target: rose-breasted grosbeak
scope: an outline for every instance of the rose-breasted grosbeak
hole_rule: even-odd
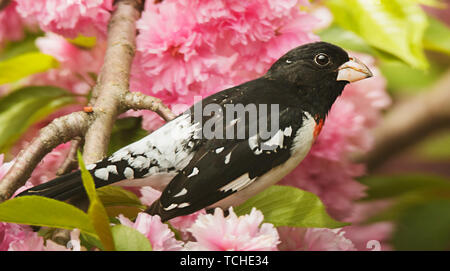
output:
[[[96,188],[118,182],[125,185],[150,185],[157,188],[164,189],[161,196],[146,212],[157,215],[164,221],[174,217],[191,213],[203,208],[226,207],[239,204],[259,192],[278,181],[295,168],[305,157],[322,127],[327,114],[335,100],[342,92],[346,84],[372,76],[370,70],[355,58],[351,58],[343,49],[325,42],[317,42],[298,47],[288,52],[273,64],[266,74],[259,78],[222,91],[204,99],[189,110],[142,139],[121,149],[110,156],[87,167],[95,179]],[[64,200],[85,193],[79,171],[76,171],[25,191],[19,195],[39,195]],[[228,105],[253,105],[257,108],[264,105],[277,105],[278,110],[252,120],[248,113],[236,118],[225,118],[225,114],[202,114],[200,119],[195,117],[196,106],[201,108],[200,112],[215,103],[225,112]],[[243,127],[245,136],[241,137],[201,136],[207,122],[214,123],[214,132],[236,135],[234,128]],[[254,131],[250,128],[255,122],[270,126],[275,119],[278,129],[265,138],[259,130]]]

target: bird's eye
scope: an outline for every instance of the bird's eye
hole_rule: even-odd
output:
[[[329,64],[330,63],[330,59],[328,55],[323,53],[319,53],[321,54],[316,55],[314,59],[315,63],[321,66],[325,66]]]

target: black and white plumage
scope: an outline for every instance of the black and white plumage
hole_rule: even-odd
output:
[[[217,93],[204,99],[201,104],[203,108],[210,104],[217,104],[225,111],[227,105],[265,105],[278,104],[278,115],[268,114],[264,120],[269,126],[273,117],[278,117],[278,130],[265,140],[258,132],[252,134],[248,117],[229,119],[220,115],[202,116],[201,122],[194,117],[194,107],[163,126],[146,137],[121,149],[103,160],[88,166],[97,187],[118,183],[139,185],[142,179],[152,186],[161,189],[165,187],[161,196],[146,212],[162,216],[162,220],[167,220],[177,216],[189,214],[203,208],[226,207],[239,204],[281,179],[298,165],[307,154],[320,130],[330,108],[347,83],[372,76],[367,67],[356,59],[352,58],[341,48],[325,42],[318,42],[295,48],[279,59],[263,77]],[[77,171],[28,190],[19,195],[40,195],[62,200],[66,200],[73,196],[84,193],[79,171]],[[243,123],[246,133],[244,139],[209,138],[198,137],[203,125],[212,118],[216,118],[216,123],[223,123],[216,129],[223,129],[223,134]]]

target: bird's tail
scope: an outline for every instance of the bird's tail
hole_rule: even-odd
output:
[[[82,182],[81,175],[81,171],[75,171],[47,182],[34,187],[28,189],[24,191],[16,196],[36,195],[41,196],[63,201],[68,200],[75,196],[86,195],[86,193]]]

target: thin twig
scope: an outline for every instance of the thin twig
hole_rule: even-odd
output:
[[[11,0],[0,0],[0,11],[4,9],[5,8],[10,4]]]
[[[60,166],[56,173],[56,175],[63,175],[70,172],[78,167],[77,155],[77,151],[80,146],[82,142],[82,138],[81,137],[77,137],[73,139],[72,138],[70,148],[65,160],[63,162]]]
[[[129,92],[125,94],[122,100],[122,104],[126,109],[139,110],[150,110],[156,112],[160,116],[166,121],[169,121],[175,118],[176,116],[169,108],[162,103],[160,99],[150,96],[145,95],[139,92]]]

